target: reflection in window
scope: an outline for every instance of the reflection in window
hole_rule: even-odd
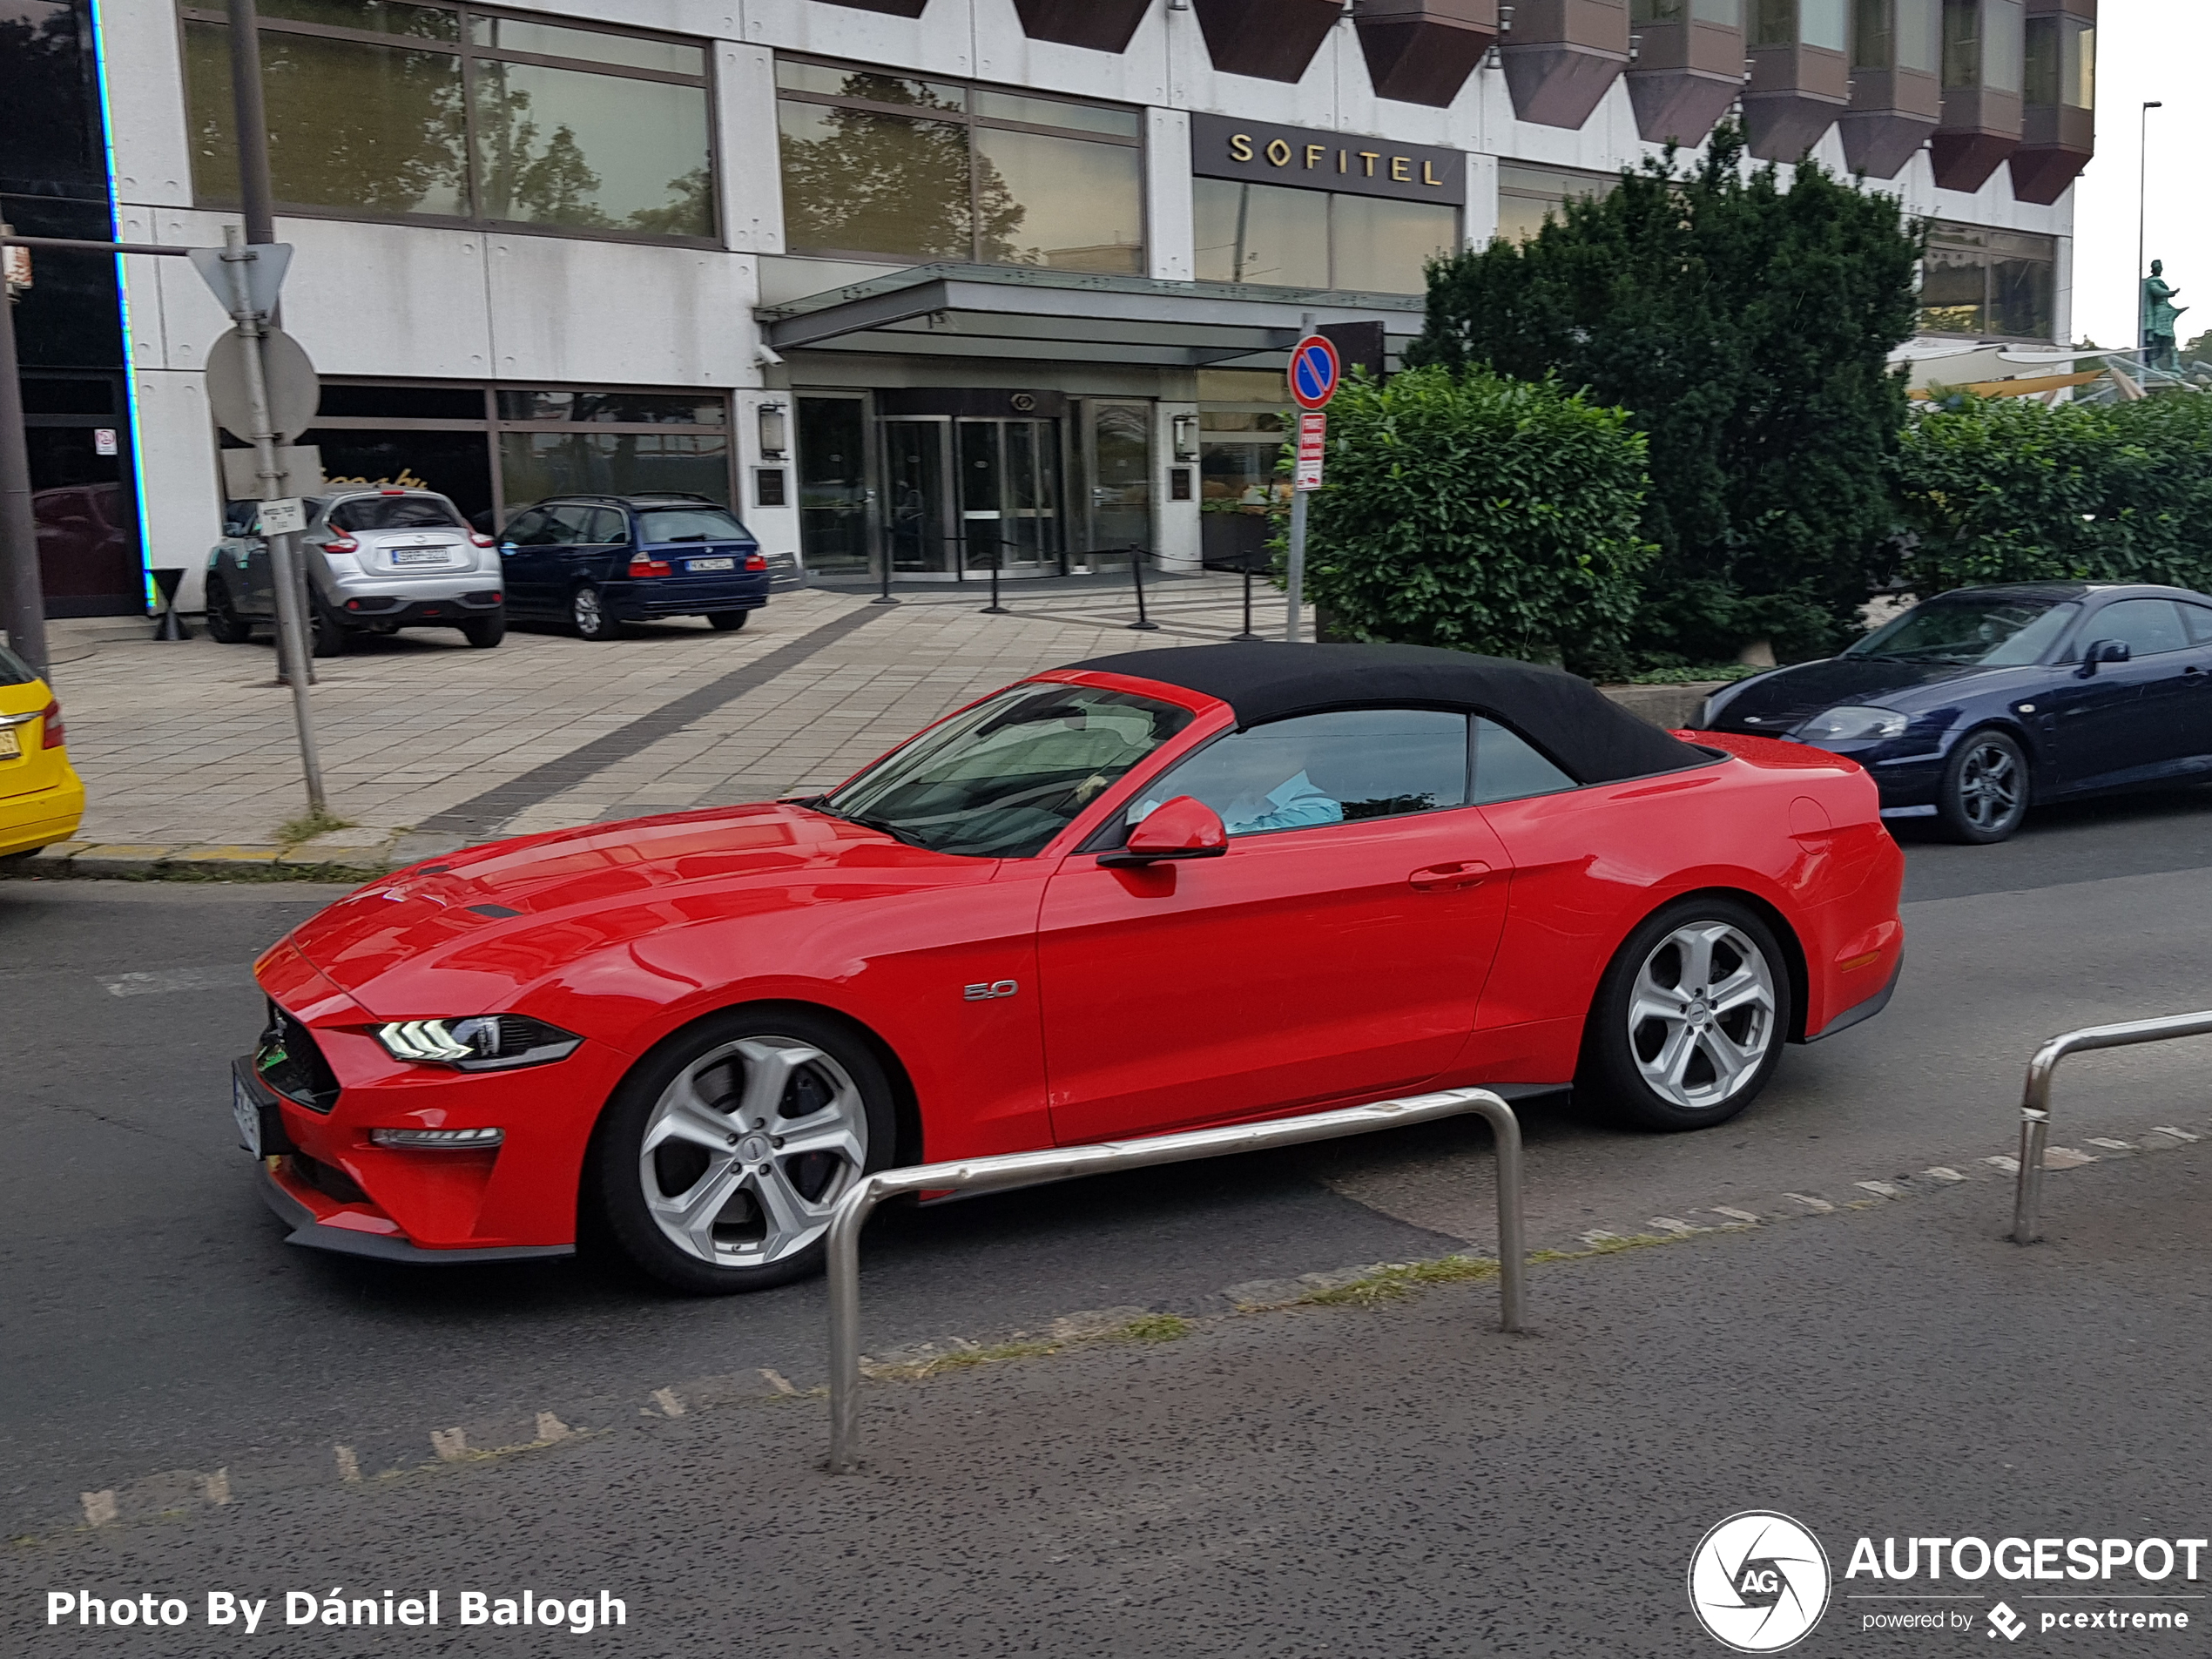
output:
[[[574,493],[639,494],[663,492],[693,493],[727,503],[730,498],[727,441],[718,435],[509,430],[499,435],[502,491],[509,504]]]
[[[459,217],[469,212],[462,63],[456,56],[263,30],[261,51],[273,192],[280,202],[354,208],[382,214]],[[235,200],[239,193],[226,28],[195,22],[185,25],[195,192],[204,200]]]
[[[491,62],[478,65],[475,91],[481,212],[492,219],[603,228],[621,227],[704,237],[712,229],[705,105],[696,89],[679,84],[623,78],[538,65]]]
[[[1856,0],[1852,16],[1852,68],[1881,71],[1892,68],[1929,73],[1936,72],[1940,58],[1938,0]]]
[[[399,0],[273,0],[260,10],[274,193],[283,205],[710,239],[715,229],[704,49],[682,42],[469,14],[466,8],[401,3]],[[185,5],[184,12],[195,192],[209,204],[236,199],[238,191],[226,25],[221,13]],[[578,59],[572,67],[513,61],[514,52]]]
[[[1194,179],[1197,276],[1201,280],[1319,288],[1330,287],[1328,260],[1329,192],[1204,178]]]
[[[1920,329],[1925,333],[1986,335],[2046,341],[2053,339],[2055,321],[2055,243],[2050,238],[1940,222],[1931,228],[1919,298]]]
[[[1450,250],[1457,238],[1458,211],[1448,205],[1338,194],[1331,196],[1331,287],[1345,290],[1400,293],[1419,292],[1425,288],[1426,261]]]
[[[1478,804],[1494,804],[1576,787],[1575,780],[1512,730],[1487,718],[1477,718],[1474,722],[1474,750],[1473,800]]]
[[[1144,269],[1139,118],[1131,111],[779,58],[779,128],[787,244],[794,252],[871,254],[919,260],[949,259],[1124,274]]]
[[[2025,38],[2024,102],[2031,105],[2063,105],[2088,110],[2094,105],[2094,26],[2076,18],[2045,15],[2027,19]]]

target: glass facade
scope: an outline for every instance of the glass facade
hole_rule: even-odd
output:
[[[260,9],[273,195],[288,210],[556,228],[563,232],[711,239],[715,231],[706,55],[699,44],[389,0],[275,0]],[[238,191],[225,14],[186,5],[182,10],[195,195],[207,206],[235,202]]]
[[[2056,246],[2054,239],[1940,221],[1931,227],[1919,299],[1921,332],[2049,341],[2054,337]]]
[[[1452,206],[1199,177],[1193,181],[1197,276],[1200,280],[1383,293],[1420,293],[1426,287],[1426,261],[1457,246],[1459,212]]]
[[[2095,26],[2071,17],[2043,16],[2027,19],[2025,33],[2025,103],[2033,105],[2062,105],[2079,109],[2094,109]]]
[[[1941,30],[1938,0],[1855,0],[1853,10],[1852,67],[1879,71],[1892,68],[1929,73],[1936,73],[1941,60]]]
[[[684,491],[733,506],[728,405],[721,395],[604,388],[489,388],[478,385],[325,382],[316,424],[299,442],[318,448],[329,482],[433,489],[450,496],[475,526],[489,530],[523,506],[550,495],[574,492]]]
[[[1618,175],[1588,173],[1503,162],[1500,164],[1497,237],[1517,243],[1528,241],[1568,199],[1605,196],[1618,185]]]
[[[1144,270],[1142,118],[1133,111],[781,57],[776,64],[786,243],[792,252],[1014,265],[1114,274],[1141,275]]]
[[[1840,51],[1845,49],[1848,30],[1848,0],[1750,0],[1748,44],[1754,47],[1805,45]]]
[[[1943,0],[1942,36],[1942,81],[1946,90],[1964,90],[1983,85],[1995,91],[2019,93],[2024,89],[2024,0]]]

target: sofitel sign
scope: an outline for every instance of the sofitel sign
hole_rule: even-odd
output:
[[[1460,206],[1466,199],[1466,160],[1461,152],[1386,142],[1372,137],[1275,125],[1194,112],[1190,118],[1194,173],[1202,176]]]

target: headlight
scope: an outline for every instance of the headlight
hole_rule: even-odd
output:
[[[1811,743],[1865,740],[1895,738],[1905,733],[1910,723],[1908,715],[1877,706],[1842,705],[1815,717],[1796,733],[1800,739]]]
[[[582,1036],[526,1016],[501,1015],[391,1022],[380,1027],[374,1034],[381,1046],[395,1059],[414,1063],[446,1065],[466,1071],[504,1069],[549,1062],[564,1058],[582,1043]]]

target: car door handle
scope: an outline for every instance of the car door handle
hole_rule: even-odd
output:
[[[1475,886],[1493,873],[1490,866],[1478,860],[1435,865],[1415,871],[1408,879],[1411,886],[1418,891],[1434,892],[1458,890]]]

